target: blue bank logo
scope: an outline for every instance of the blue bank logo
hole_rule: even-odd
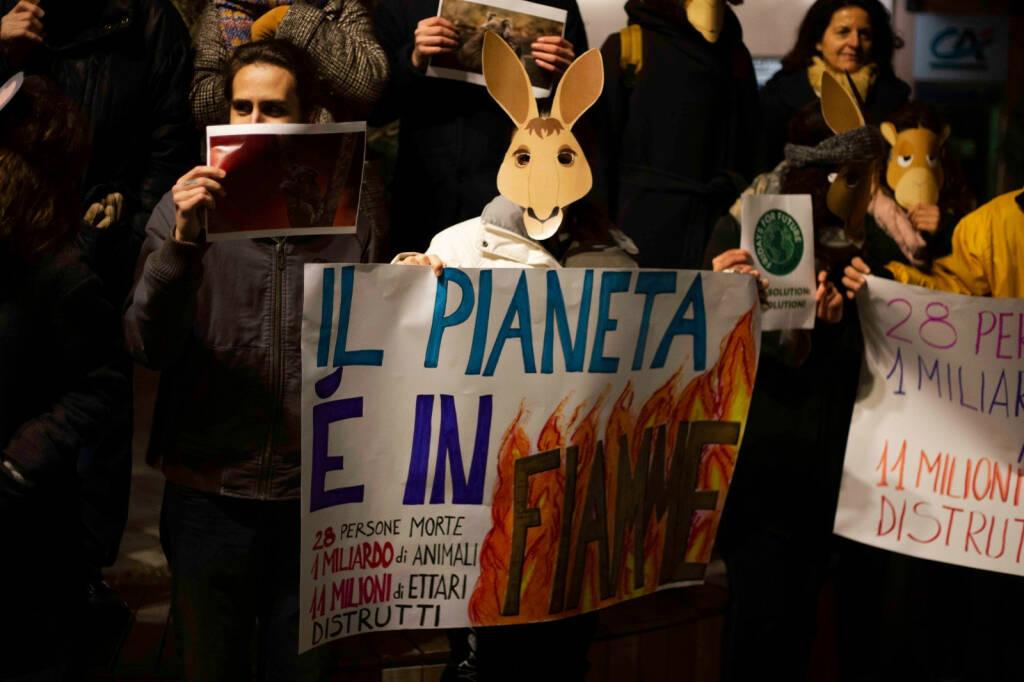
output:
[[[930,49],[932,60],[929,65],[934,69],[959,70],[986,70],[990,67],[984,50],[993,44],[994,32],[993,28],[987,27],[983,29],[949,27],[937,34],[931,42]]]

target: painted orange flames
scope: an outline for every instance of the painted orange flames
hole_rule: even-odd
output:
[[[578,446],[571,538],[577,538],[584,514],[587,490],[598,442],[603,440],[608,534],[614,534],[616,494],[621,436],[627,443],[631,466],[635,467],[645,430],[666,425],[666,470],[670,467],[680,421],[724,421],[745,422],[756,371],[756,346],[753,335],[753,309],[740,318],[721,346],[719,359],[715,365],[680,389],[681,367],[635,411],[633,383],[628,383],[611,407],[601,439],[599,419],[611,391],[610,385],[588,406],[585,399],[572,405],[573,394],[564,397],[540,429],[533,449],[524,426],[530,415],[523,405],[503,435],[498,453],[498,475],[492,505],[492,526],[481,548],[479,577],[469,602],[469,617],[477,625],[519,623],[548,619],[555,565],[562,524],[566,471],[566,447]],[[644,536],[643,587],[634,588],[633,564],[625,551],[619,561],[618,579],[609,598],[601,599],[598,549],[593,542],[585,544],[586,564],[579,603],[559,613],[559,617],[583,612],[657,590],[661,552],[666,536],[666,517],[651,516]],[[560,448],[563,466],[529,477],[528,507],[542,509],[540,524],[527,531],[518,616],[501,616],[508,579],[513,527],[513,469],[516,459]],[[685,556],[687,562],[707,563],[735,463],[737,445],[706,445],[701,454],[696,489],[721,491],[715,509],[693,512]],[[632,548],[635,529],[628,530],[622,545]],[[574,546],[568,564],[576,561]]]

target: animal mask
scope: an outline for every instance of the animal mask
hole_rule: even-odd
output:
[[[870,164],[850,163],[841,166],[834,177],[830,176],[831,184],[826,197],[827,208],[843,221],[844,231],[851,242],[860,243],[863,238],[863,223],[869,202],[872,188]],[[824,73],[822,78],[821,99],[822,113],[830,129],[837,135],[865,125],[863,116],[855,100],[830,74]]]
[[[561,224],[565,207],[586,195],[592,184],[591,170],[576,139],[570,131],[574,123],[598,99],[603,87],[603,66],[598,50],[591,49],[576,59],[564,73],[553,96],[551,115],[541,118],[527,73],[512,49],[494,33],[488,32],[484,37],[483,71],[488,91],[510,117],[517,127],[498,173],[497,184],[501,195],[524,208],[524,223],[529,237],[541,241],[553,235]]]
[[[925,127],[909,128],[898,132],[892,122],[883,122],[880,127],[883,136],[891,147],[886,173],[886,181],[893,191],[897,203],[906,209],[918,204],[937,204],[943,176],[940,160],[940,150],[949,134],[949,126],[944,126],[940,135]]]
[[[725,0],[684,0],[686,15],[692,26],[710,43],[715,43],[719,38],[723,27],[725,15]]]

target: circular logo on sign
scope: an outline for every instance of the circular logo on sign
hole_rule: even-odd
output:
[[[786,212],[776,209],[770,209],[761,216],[755,226],[753,240],[757,257],[769,273],[776,275],[784,275],[793,271],[799,263],[803,255],[804,246],[802,233],[796,221]]]

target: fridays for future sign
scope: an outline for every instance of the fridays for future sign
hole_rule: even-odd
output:
[[[447,269],[440,279],[421,266],[306,265],[303,335],[301,651],[352,634],[379,630],[509,624],[558,619],[703,578],[735,462],[755,376],[759,344],[759,311],[753,278],[682,271]]]

